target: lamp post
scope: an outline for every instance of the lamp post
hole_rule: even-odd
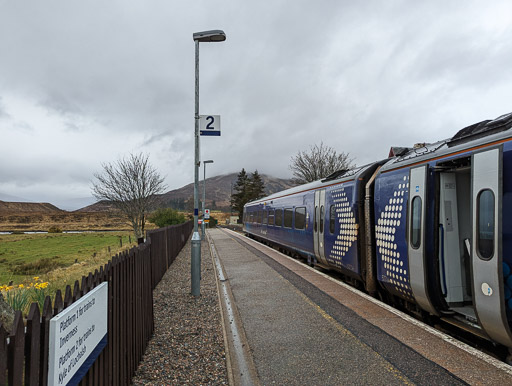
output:
[[[212,160],[205,160],[207,161],[203,161],[204,170],[203,181],[203,197],[202,210],[203,214],[202,229],[202,240],[206,239],[205,238],[205,205],[206,185],[206,176],[205,178],[206,170],[206,164],[215,162]]]
[[[198,219],[199,197],[198,191],[199,179],[199,168],[200,164],[199,157],[199,73],[199,42],[221,42],[225,40],[226,36],[224,32],[220,30],[202,31],[193,34],[193,39],[195,43],[195,148],[194,171],[194,227],[191,245],[191,294],[196,297],[200,295],[200,278],[201,256],[201,241],[198,230]]]

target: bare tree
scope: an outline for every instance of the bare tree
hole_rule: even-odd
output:
[[[342,153],[338,154],[333,148],[326,146],[321,141],[320,146],[316,145],[310,147],[310,152],[299,151],[296,156],[291,158],[292,164],[288,167],[293,173],[293,181],[298,184],[302,184],[315,181],[326,177],[339,170],[349,169],[354,166],[352,163],[353,159],[349,159],[349,153]]]
[[[97,180],[93,184],[92,188],[93,194],[98,200],[106,200],[112,203],[132,225],[136,237],[140,238],[144,236],[144,228],[147,213],[152,209],[156,199],[155,195],[162,192],[165,187],[163,180],[158,173],[149,162],[149,156],[141,153],[137,155],[132,154],[127,158],[120,159],[114,163],[108,163],[102,164],[103,172],[94,174]]]

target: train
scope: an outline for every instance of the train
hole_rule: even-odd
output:
[[[472,334],[508,349],[508,362],[512,351],[512,132],[512,112],[491,120],[486,120],[459,130],[453,137],[434,143],[423,143],[408,147],[392,147],[387,158],[366,165],[338,171],[321,180],[288,189],[248,203],[244,206],[243,229],[248,236],[274,246],[293,256],[306,259],[309,264],[337,272],[350,283],[372,295],[422,318],[442,320]]]

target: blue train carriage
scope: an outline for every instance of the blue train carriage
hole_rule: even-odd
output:
[[[322,180],[292,188],[246,204],[244,211],[244,231],[252,237],[269,242],[306,259],[312,264],[339,271],[358,283],[364,286],[367,261],[365,242],[364,212],[365,192],[368,181],[383,161],[348,170],[341,170]]]
[[[491,121],[484,121],[461,130],[451,139],[432,144],[423,144],[407,150],[389,161],[379,170],[374,189],[375,256],[377,267],[377,281],[387,292],[418,306],[425,312],[438,316],[449,322],[479,335],[485,336],[512,348],[511,324],[512,320],[512,277],[509,270],[512,265],[512,134],[512,114],[508,114]]]

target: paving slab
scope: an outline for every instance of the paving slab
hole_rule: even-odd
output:
[[[222,264],[242,326],[259,382],[263,384],[308,384],[312,385],[345,384],[465,384],[464,380],[423,356],[380,328],[365,320],[365,316],[380,320],[387,318],[397,321],[398,316],[377,307],[373,309],[356,295],[323,276],[271,249],[253,244],[245,238],[219,229],[211,229],[209,234]],[[349,304],[360,309],[361,316],[335,298],[343,296],[344,290]],[[318,288],[317,284],[324,288],[327,293]]]

